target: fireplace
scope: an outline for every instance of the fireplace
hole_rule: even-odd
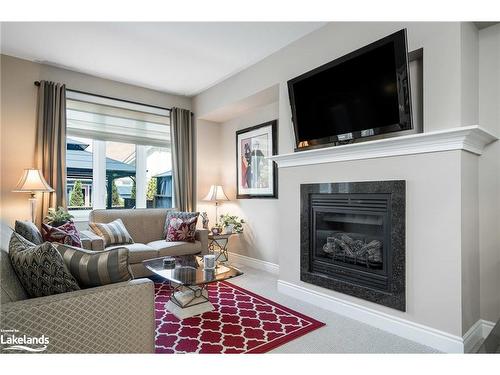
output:
[[[400,310],[405,311],[405,181],[378,181],[374,182],[364,182],[309,184],[301,185],[301,280]]]

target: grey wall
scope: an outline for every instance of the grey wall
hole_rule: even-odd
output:
[[[278,102],[264,106],[258,107],[237,118],[221,124],[220,146],[221,154],[220,164],[221,181],[225,188],[229,198],[233,201],[223,205],[221,211],[237,215],[245,219],[247,223],[242,236],[231,238],[230,251],[277,264],[278,260],[279,233],[276,225],[279,221],[279,212],[278,199],[246,199],[236,200],[236,143],[235,134],[237,130],[260,124],[278,118]]]
[[[199,204],[198,210],[211,211],[212,203],[202,202],[202,198],[208,193],[211,185],[216,185],[220,184],[220,176],[221,172],[220,168],[221,156],[220,139],[221,129],[218,123],[207,121],[196,121],[196,130],[197,176],[197,196]],[[211,219],[213,225],[213,216]]]
[[[334,163],[301,167],[285,168],[280,170],[280,215],[279,230],[281,234],[279,250],[280,279],[406,319],[457,335],[462,336],[461,255],[461,188],[460,151]],[[407,312],[403,313],[352,297],[317,287],[300,281],[299,257],[300,253],[300,242],[298,230],[293,230],[299,227],[299,188],[301,183],[389,180],[402,179],[407,180],[406,232],[407,276]]]
[[[402,28],[408,28],[409,50],[424,48],[424,126],[427,131],[472,124],[477,122],[477,105],[463,98],[474,84],[474,75],[467,75],[461,59],[474,47],[462,45],[473,38],[474,28],[465,28],[459,23],[391,23],[383,22],[373,23],[333,22],[293,43],[258,63],[200,94],[194,98],[194,110],[200,117],[226,105],[252,95],[276,84],[284,85],[289,79],[343,55]],[[292,151],[290,140],[286,137],[280,141],[280,153]],[[290,118],[281,117],[282,121],[283,134],[289,134],[291,127]],[[280,98],[280,105],[287,106],[288,94]]]
[[[198,211],[205,211],[209,214],[210,226],[215,224],[215,208],[213,202],[203,202],[203,197],[207,194],[211,184],[218,184],[223,186],[224,190],[230,201],[221,203],[219,207],[219,214],[228,213],[238,216],[246,221],[243,235],[230,237],[229,248],[231,252],[274,263],[278,263],[278,232],[276,226],[278,219],[278,202],[274,199],[250,199],[240,200],[236,199],[236,131],[248,127],[263,123],[278,118],[278,102],[259,106],[242,112],[237,110],[234,118],[223,123],[219,123],[203,120],[197,120],[198,155],[197,159],[198,165],[197,183],[198,189]]]
[[[220,180],[224,177],[226,189],[234,189],[235,179],[231,179],[227,166],[232,164],[234,156],[227,160],[227,155],[233,154],[234,146],[223,141],[236,129],[234,121],[220,125],[220,130],[216,130],[215,123],[199,119],[214,117],[212,113],[233,111],[237,119],[243,116],[239,111],[242,102],[249,98],[259,97],[259,93],[264,93],[274,86],[278,86],[279,153],[293,152],[294,142],[288,93],[286,84],[287,80],[395,31],[406,27],[408,31],[409,50],[424,48],[422,83],[416,91],[423,90],[423,112],[417,115],[418,123],[423,120],[425,131],[447,128],[477,123],[477,101],[470,104],[465,95],[474,95],[474,85],[477,85],[477,75],[469,74],[467,67],[475,65],[477,58],[469,57],[469,52],[474,49],[474,38],[477,38],[477,32],[474,25],[455,23],[360,23],[344,22],[342,23],[331,23],[293,43],[258,63],[196,96],[193,100],[193,108],[197,119],[198,143],[198,182],[197,186],[199,200],[206,193],[210,184]],[[214,211],[212,207],[199,201],[200,210]],[[277,259],[277,254],[265,256],[265,260]],[[261,109],[254,108],[251,112],[256,116]],[[252,250],[253,256],[260,257],[259,253]],[[276,226],[267,219],[270,228]],[[250,255],[250,250],[240,250]],[[231,248],[235,251],[240,251],[235,247]],[[225,156],[218,158],[222,152]],[[251,119],[246,123],[252,123]]]
[[[479,186],[478,175],[478,166],[480,158],[468,152],[461,152],[461,174],[460,178],[461,188],[461,226],[460,230],[461,250],[461,263],[462,277],[461,281],[462,295],[462,330],[463,334],[475,323],[480,319],[480,265],[479,242],[479,211],[478,207],[479,199],[478,190]]]
[[[500,142],[497,141],[486,148],[484,153],[479,160],[479,235],[481,287],[481,317],[486,320],[495,321],[500,318],[500,293],[499,289],[500,283]],[[500,24],[480,30],[479,35],[479,124],[484,128],[500,137]]]
[[[478,118],[478,107],[479,103],[478,94],[478,85],[479,73],[478,69],[479,61],[478,51],[479,47],[479,40],[477,26],[471,22],[460,23],[460,38],[461,46],[460,50],[461,88],[461,119],[463,125],[470,124],[477,124]]]
[[[493,196],[498,190],[499,167],[496,146],[487,149],[485,155],[480,158],[457,151],[414,156],[377,159],[280,169],[279,176],[278,216],[262,216],[269,227],[278,227],[277,245],[275,251],[279,253],[280,279],[336,296],[460,336],[480,317],[493,320],[494,311],[500,312],[493,290],[498,287],[497,254],[493,248],[498,245],[498,226],[497,206],[487,207],[486,200],[496,202]],[[480,35],[473,23],[358,23],[345,22],[328,24],[245,70],[196,96],[193,101],[195,113],[201,117],[249,97],[274,85],[279,85],[279,154],[292,152],[294,143],[287,83],[292,78],[404,27],[408,29],[409,50],[423,48],[423,131],[430,131],[479,124],[479,117],[489,116],[493,127],[498,126],[498,102],[498,80],[487,81],[487,77],[498,72],[498,52],[485,51],[485,44],[499,43],[495,36],[483,37],[488,29],[482,30]],[[404,179],[408,180],[407,243],[408,310],[405,314],[299,282],[299,183],[377,180],[381,179]],[[492,91],[497,95],[487,100],[496,104],[487,106],[479,99]],[[231,122],[221,125],[221,131],[234,132],[235,124]],[[257,206],[244,208],[240,205],[242,212],[258,210]],[[252,254],[265,255],[253,247]],[[486,258],[494,264],[484,264]],[[488,277],[482,274],[488,268]]]
[[[79,90],[112,97],[165,107],[177,106],[191,109],[191,99],[187,97],[181,97],[122,83],[75,72],[51,66],[36,63],[4,55],[1,55],[0,63],[1,67],[1,171],[1,218],[8,224],[12,225],[15,219],[25,219],[29,217],[28,194],[13,193],[12,190],[18,181],[24,168],[32,167],[34,162],[34,150],[36,130],[36,115],[37,89],[33,81],[40,80],[50,80],[65,83],[69,89]]]

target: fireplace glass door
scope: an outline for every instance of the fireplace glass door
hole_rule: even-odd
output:
[[[314,213],[314,254],[315,258],[340,265],[375,271],[384,269],[384,246],[386,229],[384,224],[386,220],[384,213],[357,213],[353,211],[341,212],[333,210],[317,209]]]
[[[391,269],[391,241],[390,194],[351,194],[313,194],[310,198],[310,250],[310,269],[314,272],[339,280],[385,291],[389,288]]]

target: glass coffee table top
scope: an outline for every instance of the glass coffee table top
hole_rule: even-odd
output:
[[[202,257],[193,255],[186,255],[182,256],[174,256],[175,262],[175,267],[166,268],[163,264],[163,259],[169,257],[162,257],[143,261],[144,266],[155,274],[164,278],[174,283],[186,286],[201,285],[229,279],[243,274],[244,273],[234,267],[228,265],[220,264],[214,269],[204,269]]]

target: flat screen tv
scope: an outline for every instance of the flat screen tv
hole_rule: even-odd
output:
[[[335,145],[358,138],[373,136],[378,134],[411,129],[412,124],[406,29],[404,29],[290,80],[288,85],[296,143],[296,151],[312,148]]]

